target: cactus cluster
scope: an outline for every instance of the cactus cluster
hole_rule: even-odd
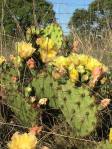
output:
[[[63,44],[63,33],[60,26],[57,24],[53,23],[44,28],[37,29],[36,27],[32,27],[28,29],[26,34],[27,42],[23,41],[16,43],[16,48],[19,56],[12,56],[8,63],[4,57],[0,57],[0,67],[2,71],[1,76],[2,81],[1,85],[5,88],[7,96],[7,102],[16,117],[23,126],[29,127],[40,124],[40,119],[42,123],[42,116],[49,110],[55,109],[58,111],[56,117],[57,119],[62,116],[62,120],[65,122],[72,132],[72,136],[81,139],[93,139],[99,135],[98,129],[106,128],[102,132],[106,132],[104,137],[107,138],[108,134],[107,133],[110,128],[112,124],[110,119],[112,111],[111,103],[108,103],[105,108],[101,111],[99,104],[101,105],[101,101],[98,103],[99,96],[97,95],[101,94],[100,99],[107,98],[111,101],[112,99],[112,72],[109,73],[107,67],[99,61],[91,56],[82,54],[71,53],[67,56],[59,55],[62,53],[58,51],[60,51]],[[95,145],[96,149],[103,148],[110,148],[111,144],[102,142],[97,145]],[[85,149],[85,145],[86,146],[91,148],[92,144],[87,145],[87,143],[78,145]],[[54,116],[54,112],[50,114]],[[78,142],[76,140],[76,148]],[[94,92],[91,94],[91,90]],[[108,123],[105,122],[108,120]],[[107,115],[105,114],[107,111]]]
[[[58,56],[53,59],[53,61],[51,61],[50,65],[54,66],[54,70],[55,69],[60,71],[58,71],[61,79],[61,76],[63,79],[63,74],[62,72],[61,74],[62,70],[66,71],[66,75],[70,77],[69,78],[75,85],[77,82],[81,84],[84,83],[88,84],[90,87],[94,87],[100,76],[107,71],[108,68],[100,62],[94,58],[93,57],[82,54],[71,53],[70,55],[66,57],[62,56]],[[56,76],[54,75],[53,75],[54,77]]]
[[[81,137],[85,136],[89,134],[93,131],[97,124],[97,106],[95,105],[95,101],[93,97],[90,97],[88,89],[81,87],[78,88],[73,86],[73,84],[69,81],[68,80],[66,84],[59,84],[59,82],[55,81],[50,74],[47,73],[41,74],[35,78],[32,82],[32,87],[34,87],[36,92],[36,95],[40,98],[44,97],[49,99],[49,103],[50,107],[55,108],[61,109],[62,112],[65,118],[68,123],[73,129],[74,132],[76,136],[81,136]]]

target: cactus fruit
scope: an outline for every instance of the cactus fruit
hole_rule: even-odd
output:
[[[62,45],[63,41],[63,33],[61,27],[57,24],[51,23],[53,24],[48,25],[43,31],[44,33],[44,37],[47,37],[53,40],[55,43],[58,49],[60,49]]]
[[[97,123],[97,117],[96,115],[97,107],[95,106],[94,99],[93,97],[90,97],[89,92],[87,89],[80,87],[82,88],[77,88],[73,87],[73,84],[69,81],[67,81],[67,83],[63,85],[59,85],[57,81],[54,81],[52,77],[48,74],[44,74],[46,73],[39,75],[38,78],[34,79],[32,83],[32,85],[35,89],[36,91],[36,95],[40,98],[48,98],[49,100],[49,105],[54,108],[61,109],[62,112],[66,120],[73,129],[75,133],[76,136],[80,136],[82,137],[87,135],[91,133],[94,129]]]

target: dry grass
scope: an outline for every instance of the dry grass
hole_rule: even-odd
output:
[[[96,58],[100,61],[102,62],[111,68],[112,68],[112,41],[112,30],[110,29],[109,29],[104,32],[99,33],[99,35],[95,35],[98,33],[95,34],[91,33],[88,34],[88,33],[82,37],[81,33],[80,35],[73,30],[72,33],[74,39],[78,40],[80,44],[79,48],[79,50],[80,48],[79,53],[82,53],[90,55]]]

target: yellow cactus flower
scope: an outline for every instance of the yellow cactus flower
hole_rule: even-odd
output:
[[[109,141],[112,145],[112,128],[110,128],[109,139]]]
[[[30,35],[29,36],[32,34],[39,34],[39,29],[34,26],[30,26],[32,27],[27,28],[26,32],[26,36]]]
[[[40,37],[42,38],[38,38],[36,41],[37,45],[39,45],[41,49],[48,51],[53,50],[57,51],[58,50],[53,40],[48,38]]]
[[[74,68],[73,69],[71,65],[71,69],[69,66],[69,76],[71,81],[75,83],[77,80],[78,82],[79,76],[79,75],[78,71]]]
[[[91,71],[93,71],[93,69],[95,69],[97,67],[101,67],[102,68],[104,72],[108,71],[108,68],[96,59],[91,56],[85,55],[83,54],[81,54],[79,55],[80,65],[84,65],[86,68],[87,69]]]
[[[40,56],[43,62],[46,63],[50,62],[51,61],[56,57],[57,53],[57,52],[53,50],[49,51],[46,51],[42,50],[40,52]]]
[[[91,71],[97,67],[102,67],[102,65],[98,60],[91,57],[90,57],[88,61],[89,62],[85,64],[86,68]]]
[[[10,142],[8,144],[8,149],[36,149],[37,139],[35,135],[31,133],[28,133],[20,134],[17,132],[14,134],[13,135]]]
[[[32,54],[35,52],[36,49],[32,47],[32,44],[31,43],[27,43],[23,41],[21,42],[17,42],[16,44],[16,48],[18,52],[18,54],[21,58],[25,58],[24,59],[29,57],[33,55]]]
[[[75,64],[73,65],[78,66],[80,61],[79,60],[79,55],[75,53],[73,53],[67,57],[68,66],[71,64]]]
[[[80,65],[84,65],[88,64],[90,57],[90,56],[82,54],[80,54],[79,57]]]
[[[0,56],[0,65],[2,65],[6,60],[4,56]]]
[[[68,66],[68,62],[66,57],[62,56],[59,56],[55,57],[55,58],[52,62],[52,64],[58,68],[63,68]]]
[[[38,38],[36,42],[38,46],[39,44],[40,48],[40,55],[43,62],[46,63],[51,61],[56,57],[58,50],[53,40],[48,38],[42,37],[40,38]]]

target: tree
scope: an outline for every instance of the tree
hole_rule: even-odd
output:
[[[0,0],[0,7],[2,7],[0,14],[0,15],[2,19],[1,24],[2,22],[5,29],[6,33],[13,33],[17,31],[17,29],[19,29],[21,28],[22,30],[27,27],[31,25],[33,25],[37,22],[36,26],[37,25],[41,25],[43,26],[55,20],[55,12],[53,10],[53,5],[45,0]],[[34,20],[36,17],[36,21]]]
[[[87,10],[83,9],[79,9],[75,10],[75,13],[74,11],[73,15],[70,20],[69,25],[70,28],[73,27],[82,32],[82,31],[86,30],[93,31],[100,30],[100,31],[105,28],[112,28],[112,0],[96,0],[92,2],[89,6]]]
[[[91,14],[87,11],[89,10],[81,9],[76,9],[76,11],[74,12],[72,17],[69,23],[69,27],[74,27],[79,30],[81,30],[90,29],[91,23],[92,23],[90,15]]]
[[[88,10],[88,12],[93,12],[91,13],[95,15],[95,20],[97,23],[100,29],[107,28],[107,27],[112,28],[112,0],[96,0],[90,4]]]

